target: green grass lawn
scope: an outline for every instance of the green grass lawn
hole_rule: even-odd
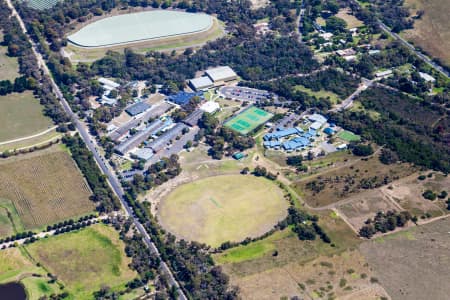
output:
[[[14,81],[15,78],[19,76],[18,72],[19,68],[17,58],[13,57],[10,57],[6,55],[7,52],[7,48],[3,46],[0,46],[0,81],[3,80],[9,80]],[[3,35],[0,31],[0,42],[4,41],[3,40]]]
[[[35,134],[47,129],[49,126],[53,126],[51,120],[43,115],[43,106],[40,105],[39,100],[35,99],[31,91],[27,91],[19,94],[14,93],[4,96],[0,96],[0,142]]]
[[[179,187],[170,194],[167,198],[162,201],[159,210],[159,220],[165,228],[179,237],[206,243],[215,247],[226,241],[240,241],[250,236],[254,237],[262,234],[271,229],[276,222],[284,217],[287,212],[288,202],[284,200],[282,190],[269,180],[248,175],[224,175],[205,178]]]
[[[336,135],[341,139],[347,141],[347,142],[358,141],[361,139],[360,136],[348,131],[344,130],[340,132]]]
[[[314,96],[317,98],[326,98],[330,100],[330,101],[333,105],[339,103],[341,100],[338,95],[332,92],[323,90],[318,91],[314,91],[301,85],[296,85],[294,88],[295,91],[300,91],[312,96]]]
[[[16,210],[12,202],[6,199],[0,198],[0,238],[10,236],[16,233],[24,231],[24,227]]]
[[[119,289],[123,288],[125,283],[137,276],[135,272],[129,269],[130,259],[126,258],[124,251],[124,244],[120,240],[117,232],[112,228],[101,224],[97,224],[79,231],[69,233],[41,240],[25,247],[33,259],[41,264],[53,274],[57,275],[59,280],[64,284],[72,299],[92,299],[91,293],[99,289],[105,284],[113,289]],[[37,284],[33,290],[47,289],[41,284]]]

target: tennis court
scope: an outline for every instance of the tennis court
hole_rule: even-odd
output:
[[[272,118],[273,114],[267,112],[261,109],[252,106],[231,119],[225,123],[225,126],[238,132],[242,134],[247,134],[259,126],[263,124]]]
[[[361,137],[360,136],[353,133],[349,131],[344,130],[340,132],[339,132],[337,136],[341,139],[346,141],[349,142],[353,142],[360,141]]]

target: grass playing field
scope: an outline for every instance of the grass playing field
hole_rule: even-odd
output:
[[[130,260],[123,251],[125,247],[118,234],[113,228],[102,224],[98,224],[81,230],[43,239],[27,246],[23,247],[0,250],[0,283],[19,281],[26,287],[27,299],[36,300],[45,295],[49,297],[53,293],[61,293],[65,291],[69,293],[68,299],[72,300],[85,299],[93,299],[92,292],[100,289],[102,285],[108,286],[114,290],[122,289],[125,283],[133,279],[137,274],[128,267]],[[58,283],[49,283],[48,272],[58,277]],[[59,289],[62,282],[64,289]],[[36,266],[38,261],[41,266]],[[40,276],[32,276],[36,273]]]
[[[58,276],[58,279],[64,283],[69,293],[73,295],[74,299],[92,299],[91,293],[99,289],[103,284],[113,288],[123,287],[124,284],[135,277],[136,273],[128,268],[130,261],[126,256],[124,252],[124,244],[119,238],[118,233],[111,227],[106,226],[102,224],[97,224],[79,231],[53,237],[39,241],[30,245],[26,248],[35,261],[39,262],[52,273]]]
[[[353,142],[360,141],[360,136],[348,131],[344,130],[340,132],[337,135],[339,138],[348,142]]]
[[[252,106],[242,112],[236,116],[225,123],[225,126],[238,132],[241,134],[247,134],[253,130],[260,125],[263,124],[272,118],[273,114],[267,112],[263,110],[256,107]]]
[[[284,217],[287,212],[288,202],[283,199],[282,191],[273,183],[268,180],[252,176],[236,175],[225,175],[206,178],[183,185],[176,189],[165,199],[161,203],[158,215],[160,221],[163,226],[178,237],[203,242],[215,247],[226,241],[240,241],[249,236],[253,237],[258,236],[271,229],[276,222]]]
[[[15,93],[4,96],[0,96],[0,142],[35,134],[41,132],[51,126],[52,126],[52,121],[43,115],[43,106],[40,105],[39,101],[33,95],[31,91],[27,91],[19,94]]]
[[[5,207],[9,210],[13,217],[18,216],[21,224],[14,224],[27,230],[56,222],[88,213],[94,210],[94,204],[89,199],[91,192],[84,179],[69,154],[57,146],[48,149],[17,157],[12,157],[0,163],[0,198],[4,199],[0,204],[0,208]]]

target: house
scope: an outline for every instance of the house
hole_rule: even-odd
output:
[[[384,78],[389,76],[393,74],[393,71],[391,70],[387,70],[383,71],[380,71],[375,73],[375,76],[378,78]]]
[[[351,48],[346,48],[348,49],[337,50],[336,52],[339,56],[343,57],[356,55],[356,51]]]
[[[329,32],[325,32],[318,35],[324,39],[324,40],[329,41],[333,36],[333,34]]]
[[[426,73],[420,72],[419,71],[419,76],[424,80],[427,82],[435,83],[436,79],[430,75]]]

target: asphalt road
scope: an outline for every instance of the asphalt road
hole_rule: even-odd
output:
[[[450,74],[443,68],[439,65],[434,62],[428,57],[421,52],[417,50],[416,49],[413,45],[408,42],[399,35],[391,31],[385,24],[380,21],[379,20],[379,24],[380,28],[391,36],[399,41],[405,46],[411,50],[420,58],[429,65],[437,71],[439,72],[446,77],[449,78]]]
[[[106,165],[106,161],[97,150],[92,138],[76,114],[74,114],[59,88],[54,81],[45,61],[40,53],[36,49],[36,45],[28,35],[23,21],[13,5],[12,6],[11,0],[7,0],[8,5],[12,11],[12,15],[16,16],[23,31],[32,45],[32,49],[40,67],[49,78],[55,94],[59,100],[64,110],[71,118],[77,130],[91,152],[96,162],[102,171],[107,177],[109,184],[120,200],[122,205],[126,212],[132,219],[139,232],[143,237],[145,243],[153,253],[160,257],[160,254],[158,250],[151,240],[150,237],[140,222],[135,218],[132,208],[123,200],[124,192],[116,176]],[[165,262],[164,263],[161,258],[161,271],[167,278],[170,287],[176,286],[179,295],[178,299],[183,300],[187,300],[187,298]]]

